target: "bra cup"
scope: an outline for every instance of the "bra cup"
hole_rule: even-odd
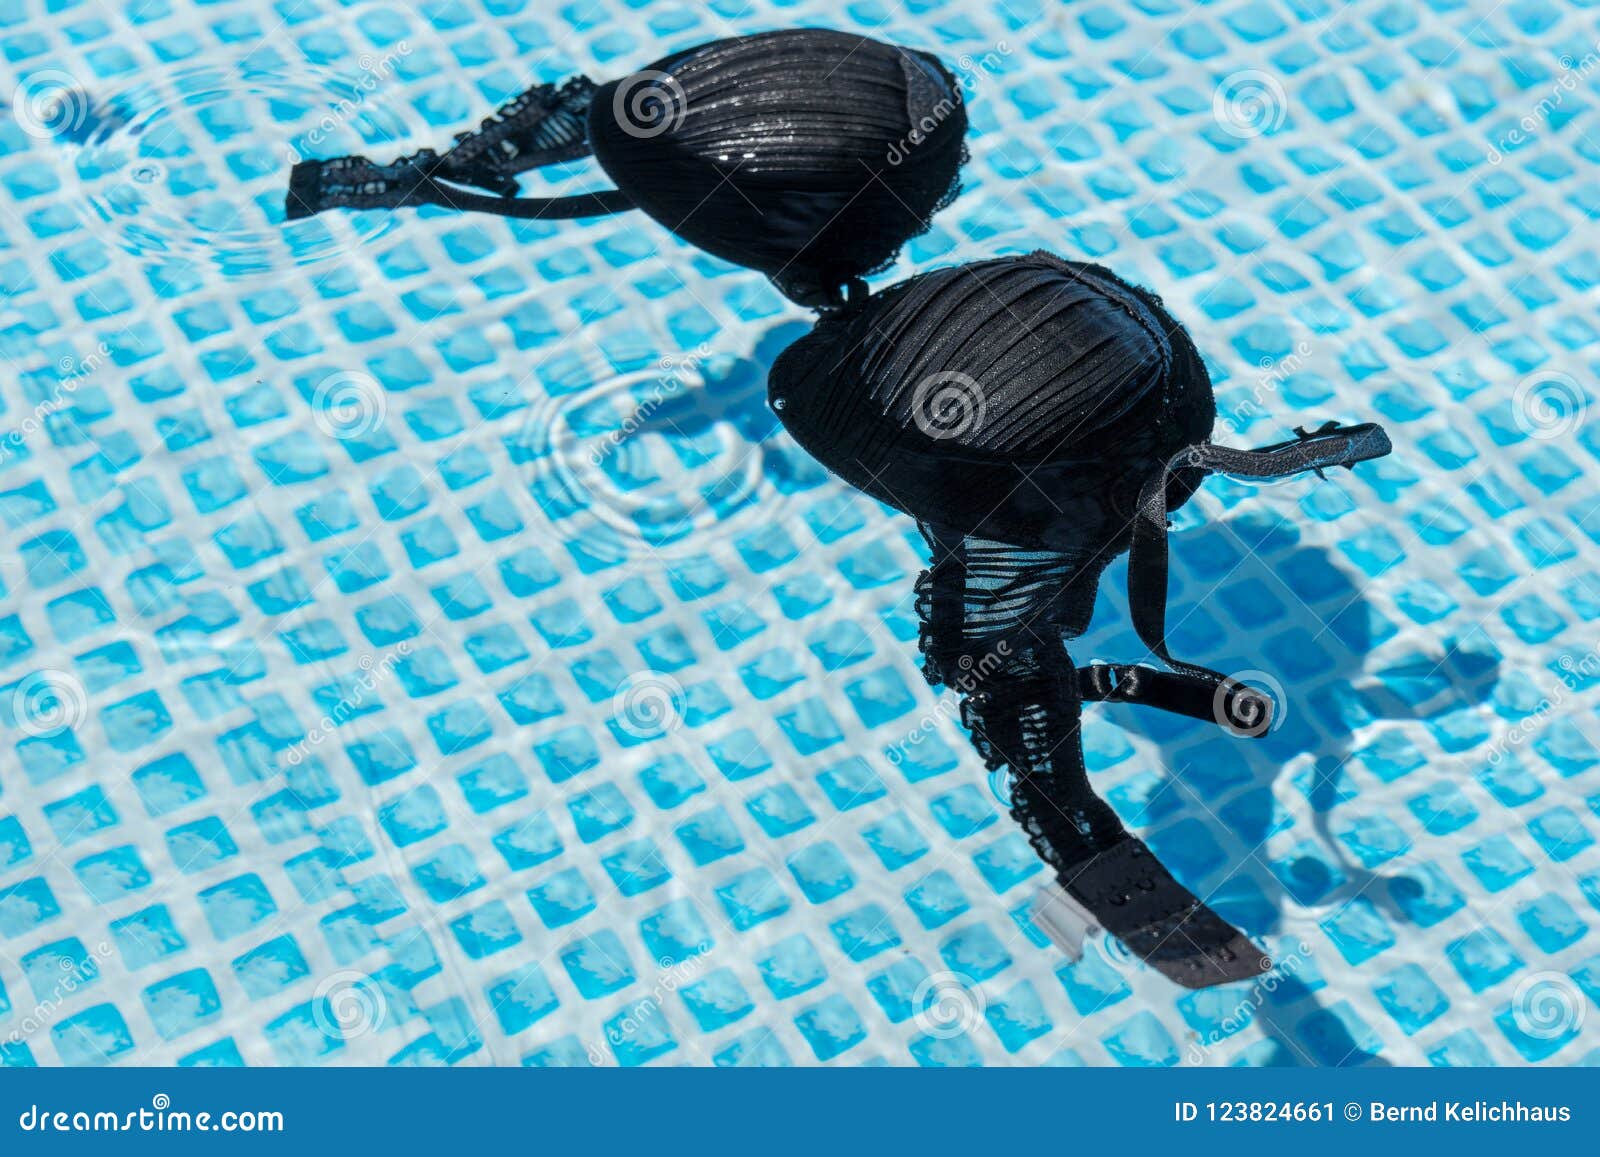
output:
[[[598,89],[590,106],[588,133],[595,157],[613,181],[642,211],[695,247],[790,284],[836,287],[886,265],[952,196],[964,154],[965,112],[955,80],[931,57],[859,36],[823,30],[795,30],[724,40],[673,56]]]
[[[1210,381],[1187,336],[1154,297],[1097,268],[1039,253],[926,273],[874,296],[862,307],[827,317],[779,356],[769,376],[769,393],[779,418],[803,447],[852,484],[930,525],[1023,546],[1099,556],[1126,550],[1139,489],[1174,453],[1208,436],[1215,414]],[[1192,483],[1178,485],[1175,505],[1192,493]]]

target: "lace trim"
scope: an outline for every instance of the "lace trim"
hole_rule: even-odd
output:
[[[440,170],[436,175],[505,196],[514,196],[518,189],[514,176],[530,169],[587,156],[590,151],[587,128],[588,109],[597,86],[585,76],[575,76],[559,85],[545,84],[532,87],[480,122],[478,129],[456,134],[454,146],[440,158]]]

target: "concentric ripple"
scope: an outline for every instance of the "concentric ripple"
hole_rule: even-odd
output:
[[[724,408],[731,401],[709,386],[699,357],[667,356],[637,369],[619,373],[599,352],[572,353],[573,363],[558,372],[569,388],[534,406],[516,439],[516,455],[530,470],[532,491],[551,516],[583,528],[579,541],[598,558],[617,559],[652,554],[673,558],[706,550],[710,541],[726,538],[772,519],[781,497],[764,484],[762,453]]]
[[[395,226],[396,216],[388,213],[334,214],[285,225],[283,201],[291,166],[299,159],[368,152],[385,157],[411,151],[410,134],[427,135],[397,95],[399,85],[375,80],[373,70],[344,75],[301,65],[293,72],[209,64],[147,72],[112,90],[76,86],[65,74],[53,74],[18,97],[31,120],[39,158],[56,169],[63,196],[95,236],[153,264],[185,259],[207,263],[233,277],[319,261],[344,253]]]

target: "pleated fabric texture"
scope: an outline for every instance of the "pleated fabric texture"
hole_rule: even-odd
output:
[[[1186,332],[1155,297],[1104,269],[1038,252],[928,273],[828,315],[776,359],[769,378],[770,403],[795,440],[846,481],[919,520],[932,560],[916,583],[925,676],[960,693],[963,722],[990,770],[1005,773],[1011,813],[1072,904],[1172,980],[1196,989],[1258,975],[1272,963],[1240,932],[1177,881],[1092,789],[1083,760],[1081,714],[1084,701],[1138,703],[1212,722],[1238,734],[1264,734],[1274,704],[1235,679],[1171,657],[1165,638],[1167,516],[1212,469],[1242,470],[1267,478],[1386,454],[1389,442],[1376,427],[1324,428],[1257,452],[1211,446],[1215,407],[1209,376]],[[1077,668],[1064,643],[1087,628],[1101,574],[1113,557],[1130,548],[1130,610],[1140,637],[1171,670],[1103,663]]]
[[[936,56],[850,33],[802,28],[720,40],[668,56],[626,77],[596,87],[584,78],[529,89],[441,153],[430,148],[382,165],[361,156],[300,162],[291,175],[285,215],[292,221],[332,208],[381,209],[428,205],[528,219],[561,219],[613,213],[637,207],[683,239],[719,257],[764,273],[791,299],[814,308],[830,308],[866,291],[861,278],[889,264],[907,241],[921,233],[958,192],[967,120],[961,85]],[[557,198],[519,198],[515,177],[530,169],[591,153],[617,188]]]
[[[934,214],[957,195],[967,122],[960,84],[935,56],[853,34],[827,30],[785,30],[723,40],[664,59],[631,77],[602,86],[590,108],[589,133],[594,154],[614,181],[638,206],[673,232],[708,252],[767,274],[798,298],[813,298],[889,264],[906,241],[926,230]]]
[[[1108,270],[1038,252],[934,271],[877,293],[861,308],[830,314],[778,357],[769,377],[769,401],[798,441],[852,484],[938,529],[1087,558],[1114,555],[1127,547],[1140,487],[1179,449],[1207,438],[1216,415],[1209,378],[1187,335],[1154,295],[1130,285]],[[1182,503],[1197,477],[1180,477],[1171,505]]]

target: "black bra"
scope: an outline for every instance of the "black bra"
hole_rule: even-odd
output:
[[[287,202],[291,220],[332,207],[373,209],[428,204],[528,218],[583,217],[637,207],[695,246],[768,275],[790,299],[826,310],[815,328],[781,354],[770,372],[770,404],[797,441],[847,482],[917,519],[933,555],[917,586],[926,677],[961,693],[963,718],[988,766],[1011,773],[1011,811],[1069,896],[1136,954],[1179,983],[1198,988],[1256,975],[1271,966],[1260,950],[1177,881],[1089,786],[1079,730],[1084,701],[1135,702],[1213,722],[1239,735],[1264,735],[1276,708],[1264,694],[1223,673],[1173,658],[1165,639],[1168,512],[1185,502],[1208,472],[1269,479],[1384,456],[1391,447],[1381,427],[1327,425],[1262,450],[1234,450],[1208,441],[1216,414],[1210,379],[1188,335],[1157,298],[1100,268],[1037,253],[935,271],[868,296],[862,277],[886,264],[956,193],[966,117],[957,81],[933,56],[843,33],[810,29],[729,39],[677,54],[601,87],[581,78],[528,91],[442,154],[427,150],[383,166],[358,157],[296,165]],[[1129,550],[1129,598],[1136,632],[1167,670],[1138,665],[1075,666],[1063,643],[1086,630],[1104,567]],[[593,153],[617,188],[553,199],[516,198],[516,173]]]
[[[285,213],[293,221],[331,208],[380,209],[427,205],[531,219],[579,218],[640,209],[683,239],[723,259],[765,273],[785,295],[804,305],[828,308],[864,291],[862,277],[886,265],[956,195],[967,123],[961,87],[934,56],[852,34],[826,30],[791,30],[726,39],[674,54],[630,76],[598,86],[584,77],[529,89],[442,153],[427,149],[384,165],[360,156],[299,162],[292,172]],[[517,198],[517,173],[592,154],[617,188],[556,198]]]
[[[777,358],[769,378],[771,404],[795,440],[846,481],[917,519],[932,549],[932,565],[917,582],[926,676],[961,693],[963,718],[988,766],[1011,773],[1011,811],[1068,894],[1140,957],[1175,981],[1198,988],[1256,975],[1271,966],[1265,954],[1173,878],[1090,787],[1078,729],[1085,700],[1139,703],[1205,720],[1242,736],[1261,736],[1270,726],[1275,705],[1259,691],[1222,673],[1173,658],[1165,639],[1168,516],[1210,472],[1269,479],[1383,456],[1391,447],[1381,427],[1327,425],[1275,446],[1241,451],[1209,442],[1215,411],[1210,379],[1186,332],[1154,296],[1104,270],[1038,252],[919,275],[825,318]],[[1087,629],[1101,572],[1122,551],[1130,549],[1129,596],[1135,630],[1168,670],[1132,665],[1075,666],[1063,642]]]

